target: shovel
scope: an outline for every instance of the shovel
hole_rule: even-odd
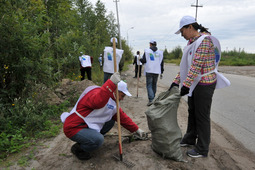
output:
[[[122,148],[121,131],[120,121],[119,104],[119,99],[118,86],[117,84],[116,91],[116,103],[117,115],[118,131],[119,150],[119,157],[115,155],[113,155],[113,157],[125,164],[127,167],[131,168],[135,165],[134,164],[128,161],[124,161],[123,158]],[[117,68],[116,51],[116,47],[115,38],[113,38],[113,50],[114,66],[114,72],[117,72]]]

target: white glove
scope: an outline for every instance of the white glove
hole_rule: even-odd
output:
[[[111,81],[116,85],[121,81],[120,76],[121,75],[117,72],[115,72],[110,78]]]
[[[140,128],[135,132],[139,137],[144,138],[146,137],[146,133],[141,129]]]

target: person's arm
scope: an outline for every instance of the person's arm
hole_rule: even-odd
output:
[[[145,52],[140,60],[143,64],[146,63],[146,57]]]
[[[161,66],[161,74],[163,74],[164,70],[164,59],[162,59]]]
[[[91,60],[91,63],[93,63],[93,58],[94,57],[90,56]]]
[[[132,133],[137,131],[139,127],[138,128],[137,124],[134,123],[132,119],[128,116],[127,115],[121,108],[119,108],[120,116],[120,123],[124,128],[128,130]],[[117,121],[117,115],[116,113],[113,117],[114,120]]]
[[[137,56],[135,56],[133,61],[133,65],[136,64],[137,60]]]

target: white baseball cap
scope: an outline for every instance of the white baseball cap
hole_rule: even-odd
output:
[[[152,44],[156,44],[156,40],[155,39],[151,39],[150,42]]]
[[[175,34],[179,34],[182,27],[193,23],[196,23],[196,21],[194,17],[190,16],[186,16],[182,17],[182,19],[180,21],[180,23],[179,28],[177,32],[175,32]]]
[[[130,92],[129,92],[127,87],[127,83],[123,82],[125,81],[120,81],[118,84],[118,90],[122,92],[128,96],[132,96]]]
[[[113,38],[115,38],[115,43],[118,43],[118,41],[116,37],[112,37],[110,41],[111,41],[112,44],[113,42]]]

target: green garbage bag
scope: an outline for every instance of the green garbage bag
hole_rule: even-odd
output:
[[[149,107],[145,113],[147,117],[148,126],[151,132],[152,136],[152,147],[153,151],[159,154],[164,158],[168,158],[177,161],[183,161],[182,152],[180,146],[180,142],[182,137],[182,133],[177,121],[177,111],[181,97],[178,87],[174,86],[170,91],[166,91],[159,94],[155,100],[154,98],[153,104]]]

